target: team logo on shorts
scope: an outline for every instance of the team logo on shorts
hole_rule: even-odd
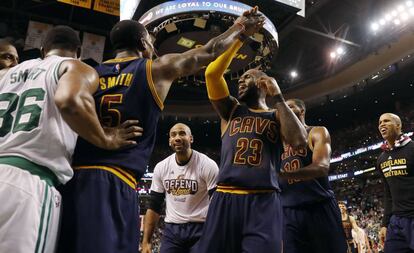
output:
[[[164,182],[167,194],[171,194],[176,196],[179,195],[186,195],[195,194],[198,190],[198,182],[195,180],[188,179],[184,179],[184,175],[180,175],[176,178],[178,179],[173,179],[165,180]]]

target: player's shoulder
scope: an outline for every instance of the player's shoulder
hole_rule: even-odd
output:
[[[193,154],[193,156],[197,158],[200,161],[207,161],[211,159],[206,155],[205,154],[193,149],[192,148]]]
[[[203,168],[208,169],[212,168],[217,167],[217,165],[215,161],[205,154],[197,151],[193,149],[193,154],[195,154],[198,158],[198,162],[202,167]]]
[[[154,169],[154,173],[158,173],[161,174],[165,172],[169,167],[171,159],[175,159],[174,156],[176,154],[171,154],[173,155],[170,155],[156,164]]]
[[[314,136],[329,138],[330,136],[330,134],[328,130],[325,126],[307,126],[306,129],[308,133],[308,135],[313,137]]]
[[[324,126],[317,125],[313,126],[307,126],[306,129],[308,132],[317,131],[329,132],[327,128]]]

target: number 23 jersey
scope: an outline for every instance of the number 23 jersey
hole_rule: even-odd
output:
[[[89,143],[80,137],[76,146],[73,165],[77,166],[88,165],[101,165],[116,166],[133,171],[138,179],[145,173],[148,161],[153,149],[155,142],[157,122],[163,108],[163,104],[156,91],[152,78],[151,67],[152,61],[147,59],[132,57],[109,60],[95,68],[99,75],[99,86],[97,91],[94,95],[97,113],[102,125],[110,127],[118,126],[126,120],[139,120],[139,125],[144,129],[142,137],[135,138],[137,145],[120,150],[114,151],[109,151],[98,148]]]
[[[221,161],[217,184],[223,186],[230,186],[239,188],[254,189],[272,189],[279,190],[277,177],[280,167],[280,157],[283,147],[280,138],[280,126],[276,120],[275,111],[253,110],[243,105],[237,105],[232,114],[231,119],[222,137]]]

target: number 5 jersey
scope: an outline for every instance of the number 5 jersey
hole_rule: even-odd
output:
[[[107,61],[95,68],[99,75],[99,86],[97,91],[94,96],[98,116],[103,126],[113,127],[118,125],[127,120],[139,120],[139,125],[144,129],[142,137],[136,138],[137,145],[117,151],[109,151],[98,148],[89,143],[83,139],[79,138],[76,147],[73,164],[76,166],[93,166],[102,165],[115,166],[134,172],[136,178],[140,178],[146,171],[148,160],[152,152],[155,142],[157,122],[163,107],[163,102],[158,96],[152,79],[151,68],[152,61],[145,59],[133,57],[120,58]]]

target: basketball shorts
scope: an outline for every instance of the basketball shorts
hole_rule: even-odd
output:
[[[283,232],[284,246],[284,253],[347,253],[347,247],[345,235],[342,225],[340,212],[336,200],[329,198],[331,199],[316,203],[293,208],[289,207],[283,207],[284,219],[284,227]]]
[[[279,196],[279,193],[274,191],[265,193],[251,193],[240,191],[239,193],[223,192],[219,189],[214,193],[210,204],[206,222],[203,229],[203,235],[198,244],[198,253],[233,253],[237,252],[250,253],[278,253],[282,252],[282,214]]]
[[[139,209],[136,189],[127,184],[117,176],[106,170],[89,168],[85,169],[75,170],[74,177],[61,189],[63,201],[62,218],[62,226],[60,235],[58,252],[63,253],[90,253],[94,252],[105,253],[129,253],[138,251],[139,243]]]
[[[391,215],[390,222],[387,229],[386,238],[384,248],[384,253],[414,253],[414,218],[395,216],[397,215]]]
[[[202,234],[203,227],[204,223],[190,223],[178,224],[166,223],[164,228],[163,235],[161,242],[161,246],[160,253],[199,253],[195,250],[196,244],[199,240]]]
[[[35,252],[54,253],[56,249],[56,243],[59,224],[61,201],[61,195],[50,182],[41,175],[35,175],[31,173],[36,166],[21,168],[10,165],[0,164],[0,248],[0,252],[26,253],[31,252]],[[42,170],[44,168],[37,168]]]

